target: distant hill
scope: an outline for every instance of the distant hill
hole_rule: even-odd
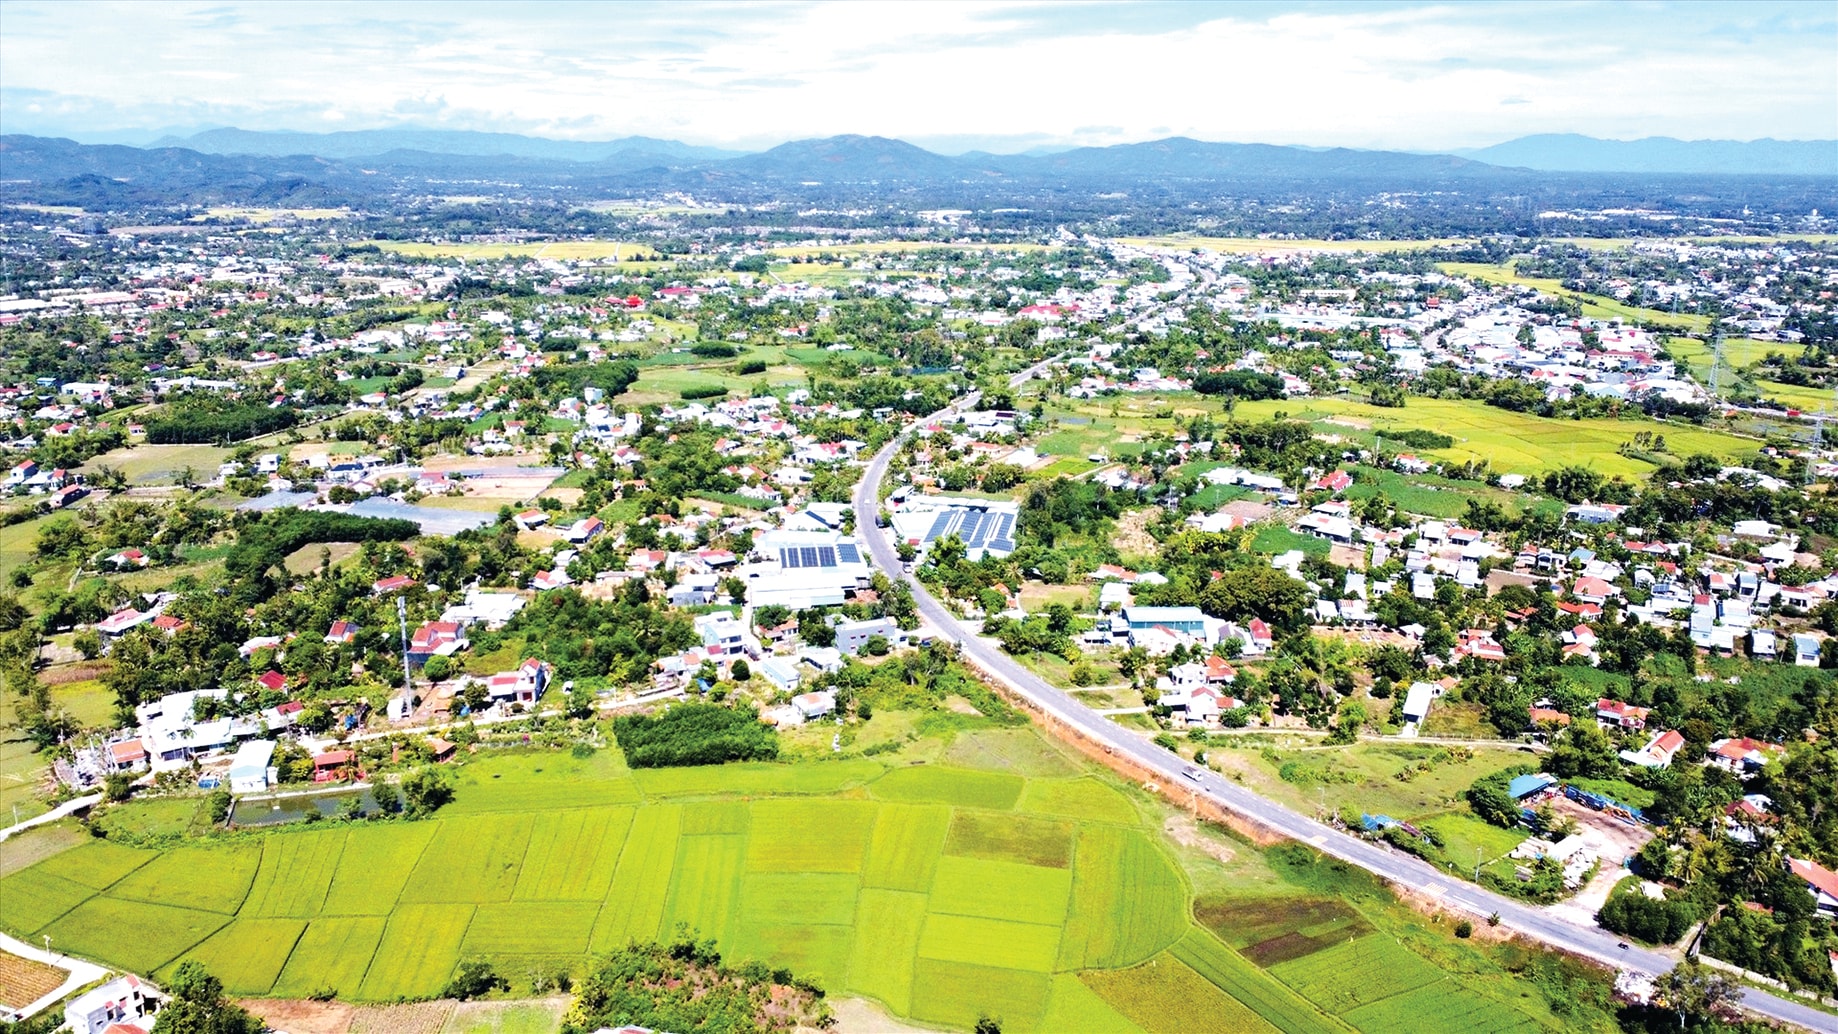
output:
[[[151,147],[181,147],[207,154],[280,156],[307,155],[329,158],[364,158],[405,151],[433,154],[487,157],[506,156],[557,161],[596,162],[621,155],[644,154],[679,162],[716,161],[745,153],[639,136],[596,142],[545,139],[514,134],[443,130],[399,129],[311,133],[284,131],[264,132],[225,128],[205,131],[184,138],[166,137],[154,142]]]
[[[1082,148],[1041,156],[985,156],[986,163],[1010,173],[1119,179],[1168,178],[1195,179],[1332,179],[1485,177],[1509,174],[1504,170],[1476,161],[1449,156],[1345,149],[1317,149],[1259,144],[1219,143],[1176,137],[1149,142]]]
[[[1464,157],[1497,165],[1517,166],[1542,171],[1633,173],[1804,175],[1838,176],[1838,140],[1787,141],[1764,139],[1751,141],[1715,140],[1684,141],[1664,136],[1627,141],[1601,139],[1575,134],[1544,134],[1519,138],[1489,147],[1454,152]]]
[[[721,173],[769,180],[809,182],[921,181],[958,178],[971,174],[971,168],[958,160],[939,155],[903,141],[877,136],[844,135],[788,142],[764,152],[720,162],[711,168]]]

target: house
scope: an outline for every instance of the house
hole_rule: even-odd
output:
[[[604,524],[602,520],[594,515],[575,522],[566,533],[567,540],[572,543],[579,544],[587,542],[604,530]]]
[[[1738,775],[1747,775],[1760,770],[1767,762],[1772,754],[1783,749],[1780,745],[1758,741],[1748,737],[1720,739],[1710,745],[1708,763]]]
[[[1637,730],[1644,729],[1650,709],[1603,698],[1596,702],[1596,714],[1598,722],[1606,726],[1628,730]]]
[[[516,514],[513,519],[521,530],[531,530],[548,523],[550,519],[549,514],[539,509],[531,509]]]
[[[349,750],[335,750],[318,754],[313,757],[313,771],[312,778],[315,783],[341,781],[351,777],[355,753]]]
[[[1648,768],[1664,768],[1670,765],[1675,755],[1685,745],[1685,737],[1675,729],[1655,734],[1639,751],[1622,751],[1619,756],[1626,762]]]
[[[1828,917],[1838,917],[1838,874],[1810,860],[1789,859],[1788,865],[1791,872],[1805,882],[1808,890],[1815,899],[1817,912]]]
[[[1514,777],[1509,783],[1508,794],[1516,802],[1522,802],[1556,785],[1557,780],[1550,775],[1540,773],[1536,774],[1524,774]]]
[[[1351,474],[1343,470],[1336,470],[1318,478],[1309,485],[1309,489],[1334,493],[1342,492],[1353,485],[1354,480]]]
[[[896,622],[890,618],[883,617],[873,619],[840,621],[834,627],[836,637],[834,646],[843,653],[853,655],[858,653],[875,637],[880,637],[890,645],[897,644],[903,636]]]
[[[353,642],[361,628],[353,622],[341,619],[333,622],[323,639],[326,644],[335,645]]]
[[[256,684],[262,688],[271,692],[279,692],[286,687],[286,676],[278,671],[270,669],[256,679]]]
[[[229,790],[235,794],[259,793],[269,789],[269,772],[276,746],[275,742],[270,740],[253,740],[241,745],[232,758],[229,773]]]
[[[1160,648],[1165,655],[1182,642],[1209,646],[1220,640],[1224,626],[1223,622],[1204,614],[1197,606],[1154,607],[1131,606],[1122,609],[1118,621],[1132,645],[1144,647],[1153,653]]]
[[[1793,633],[1794,662],[1797,666],[1810,667],[1818,667],[1820,663],[1822,642],[1819,637],[1812,633]]]
[[[150,620],[156,615],[150,612],[141,612],[127,607],[96,623],[94,627],[97,632],[107,637],[117,637]]]
[[[1467,629],[1461,633],[1460,640],[1451,652],[1451,659],[1455,662],[1467,657],[1488,661],[1504,661],[1506,656],[1503,646],[1494,639],[1491,633],[1485,630]]]
[[[406,575],[397,575],[381,579],[373,582],[372,589],[373,594],[380,595],[403,591],[417,584],[415,579]]]
[[[837,706],[835,692],[826,690],[806,693],[793,697],[790,704],[798,713],[802,721],[809,721],[832,714]]]
[[[141,739],[133,738],[110,743],[107,752],[106,763],[110,772],[139,772],[147,767],[149,756]]]
[[[140,550],[135,548],[128,548],[117,552],[104,559],[105,563],[119,570],[131,568],[145,568],[151,563],[151,559]]]
[[[487,690],[494,702],[515,702],[527,705],[535,702],[546,689],[552,670],[550,664],[535,658],[528,658],[514,671],[495,674],[487,680]]]
[[[468,588],[463,601],[448,607],[442,612],[440,620],[469,628],[474,625],[482,625],[489,630],[500,629],[512,619],[527,602],[525,598],[513,592],[491,592]]]
[[[70,1002],[64,1009],[65,1023],[74,1034],[102,1034],[114,1025],[128,1025],[151,1030],[155,1018],[165,1002],[165,997],[135,976],[130,974],[115,978],[87,992]]]
[[[685,575],[668,588],[666,595],[670,605],[679,607],[700,606],[714,603],[720,593],[720,576],[710,573]]]
[[[1409,687],[1403,707],[1403,714],[1407,723],[1411,725],[1419,724],[1425,719],[1433,701],[1441,693],[1441,687],[1433,683],[1416,682]]]
[[[468,643],[461,625],[454,621],[430,621],[422,624],[412,633],[408,650],[408,662],[411,667],[422,667],[432,656],[450,656],[465,649]]]
[[[789,692],[795,691],[801,683],[802,674],[796,661],[774,655],[763,661],[753,669],[780,691]]]

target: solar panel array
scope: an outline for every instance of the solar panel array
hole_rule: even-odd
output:
[[[924,542],[928,545],[950,534],[956,534],[969,551],[989,550],[1001,553],[1013,552],[1015,548],[1014,537],[1015,516],[1007,512],[993,512],[966,507],[955,507],[938,512],[924,537]]]
[[[808,568],[832,568],[838,566],[839,550],[831,546],[805,547],[787,547],[779,550],[780,563],[783,567],[795,569]],[[852,545],[846,548],[853,552],[856,548]],[[855,559],[859,562],[859,554]]]
[[[854,564],[862,562],[858,546],[853,543],[841,543],[836,546],[835,551],[840,562],[848,564]]]

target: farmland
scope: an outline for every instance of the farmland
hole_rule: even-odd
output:
[[[1322,429],[1351,439],[1364,436],[1328,422],[1331,418],[1355,418],[1377,435],[1396,430],[1431,428],[1457,439],[1451,448],[1416,451],[1426,459],[1456,462],[1487,461],[1495,472],[1536,475],[1563,465],[1582,465],[1605,475],[1641,476],[1654,468],[1643,460],[1618,454],[1617,449],[1643,430],[1664,435],[1673,454],[1681,456],[1702,452],[1727,460],[1757,451],[1759,444],[1739,437],[1685,424],[1599,418],[1561,420],[1500,409],[1476,400],[1411,397],[1403,409],[1384,409],[1349,399],[1333,398],[1249,402],[1238,405],[1234,414],[1241,419],[1268,419],[1283,411],[1292,419],[1324,423]]]
[[[1398,995],[1448,1013],[1436,959],[1379,931],[1359,906],[1308,896],[1289,870],[1226,874],[1212,858],[1174,852],[1151,824],[1162,808],[1140,792],[1072,761],[1027,729],[961,733],[940,755],[979,767],[896,759],[628,772],[615,755],[512,754],[469,762],[459,772],[457,800],[431,820],[370,825],[306,825],[208,838],[160,852],[95,840],[34,838],[44,857],[0,879],[0,926],[157,977],[188,956],[205,961],[235,995],[297,996],[328,989],[359,1003],[436,994],[462,958],[483,957],[516,982],[538,964],[578,965],[587,953],[689,927],[736,959],[758,958],[812,977],[834,993],[865,996],[920,1022],[967,1029],[981,1013],[1000,1016],[1005,1029],[1133,1031],[1389,1029]],[[1508,1030],[1527,1017],[1503,999],[1485,1025],[1459,1029]],[[1366,975],[1352,990],[1334,976],[1342,961]],[[1263,854],[1243,848],[1242,865],[1264,866]],[[1221,900],[1212,888],[1229,884],[1245,897]],[[1425,944],[1453,943],[1417,925]]]
[[[412,257],[482,260],[520,258],[570,260],[592,259],[626,260],[655,258],[657,253],[646,245],[614,241],[588,240],[515,243],[436,243],[397,241],[372,241],[367,243],[374,244],[386,251]]]

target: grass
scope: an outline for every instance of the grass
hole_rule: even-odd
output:
[[[1123,243],[1144,247],[1162,247],[1205,250],[1233,254],[1285,254],[1299,252],[1328,252],[1342,254],[1361,252],[1374,253],[1391,253],[1427,250],[1467,243],[1461,238],[1449,238],[1414,240],[1333,240],[1317,239],[1283,240],[1255,238],[1226,238],[1181,234],[1120,238]]]
[[[1004,774],[928,766],[893,771],[874,783],[870,792],[879,800],[915,802],[922,801],[1002,810],[1013,807],[1019,799],[1024,784],[1021,778]]]
[[[1281,1030],[1174,956],[1165,954],[1130,969],[1088,972],[1081,978],[1128,1019],[1151,1034],[1187,1034],[1277,1031]]]
[[[1386,935],[1371,934],[1349,940],[1301,958],[1276,964],[1269,971],[1316,1004],[1337,1015],[1404,991],[1412,990],[1443,980],[1442,972]]]
[[[1430,744],[1367,742],[1340,747],[1275,751],[1273,761],[1261,746],[1233,741],[1208,747],[1208,759],[1261,794],[1309,814],[1321,808],[1386,815],[1406,820],[1445,812],[1456,806],[1475,779],[1528,759],[1528,755],[1511,748],[1476,748],[1466,757]],[[1303,785],[1284,781],[1279,774],[1282,764],[1293,761],[1305,766],[1330,768],[1338,781]],[[1397,778],[1405,769],[1417,769],[1408,781]]]
[[[1499,409],[1477,400],[1412,397],[1402,409],[1379,408],[1351,399],[1276,400],[1239,403],[1234,414],[1240,419],[1269,419],[1281,411],[1292,418],[1319,423],[1334,417],[1354,417],[1379,434],[1394,429],[1431,428],[1457,439],[1450,449],[1414,450],[1425,459],[1455,462],[1487,460],[1498,473],[1540,474],[1564,465],[1583,465],[1605,475],[1643,476],[1655,468],[1643,460],[1619,455],[1616,450],[1641,430],[1664,435],[1672,453],[1681,456],[1700,452],[1731,460],[1757,451],[1756,442],[1696,426],[1639,419],[1556,419]],[[1346,427],[1325,423],[1322,429],[1344,434]]]
[[[142,443],[119,448],[97,456],[86,462],[82,469],[92,472],[102,466],[110,466],[120,471],[132,485],[176,484],[181,474],[189,468],[195,478],[201,481],[213,477],[232,452],[230,448],[212,445],[158,445]]]
[[[204,963],[212,974],[223,981],[225,989],[231,994],[259,996],[267,994],[276,982],[307,925],[303,920],[278,918],[274,919],[239,919],[224,927],[188,954]]]
[[[1210,853],[1170,850],[1156,824],[1168,816],[1127,787],[1017,730],[960,734],[878,762],[812,762],[629,774],[612,751],[580,759],[544,750],[462,761],[457,801],[429,820],[252,831],[157,852],[97,841],[58,850],[0,880],[0,927],[143,973],[160,974],[185,955],[205,960],[236,995],[304,996],[327,988],[354,1002],[437,995],[461,958],[481,955],[514,980],[534,965],[580,969],[589,953],[690,928],[736,962],[755,958],[816,979],[832,991],[875,997],[901,1018],[961,1029],[988,1013],[1012,1031],[1245,1030],[1343,1031],[1329,1014],[1377,1007],[1443,979],[1440,934],[1376,908],[1403,911],[1376,882],[1303,851],[1261,853],[1231,841]],[[1487,1022],[1505,1031],[1522,1017],[1503,997],[1482,1003]],[[900,763],[950,751],[985,768]],[[1407,759],[1360,757],[1364,744],[1350,752],[1376,776]],[[1333,976],[1339,966],[1363,966],[1353,992]],[[1338,954],[1348,940],[1384,958]],[[1015,760],[1045,776],[993,771]]]
[[[628,242],[606,241],[573,241],[465,244],[378,240],[363,243],[376,245],[386,251],[410,257],[475,259],[516,258],[540,258],[564,260],[599,259],[623,260],[631,258],[653,259],[657,253],[646,245]]]
[[[1068,780],[1030,780],[1019,803],[1020,810],[1072,819],[1125,824],[1133,824],[1140,820],[1134,806],[1125,796],[1104,783],[1094,779],[1085,778]]]
[[[953,817],[945,848],[946,854],[1000,861],[1011,861],[1026,865],[1067,869],[1072,862],[1073,826],[1067,822],[980,811],[959,810]]]
[[[1543,1030],[1542,1024],[1504,1003],[1476,996],[1467,988],[1452,980],[1429,985],[1348,1011],[1343,1018],[1363,1030],[1432,1029],[1460,1034],[1510,1034]]]
[[[1061,964],[1069,968],[1124,966],[1143,961],[1176,942],[1188,926],[1188,888],[1165,853],[1136,830],[1085,826],[1080,833],[1065,937],[1062,943]]]

